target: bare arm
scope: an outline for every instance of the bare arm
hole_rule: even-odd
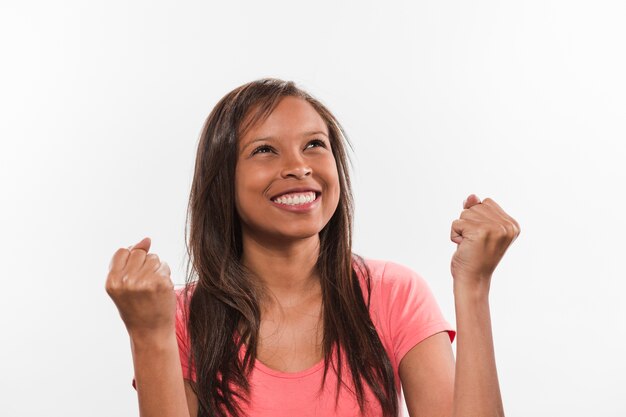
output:
[[[455,371],[454,398],[453,416],[489,416],[500,417],[504,416],[504,412],[497,374],[491,324],[488,291],[475,291],[465,290],[455,285],[455,302],[457,329],[457,361]]]
[[[110,263],[105,289],[116,305],[130,337],[139,407],[140,417],[190,417],[175,329],[176,295],[170,276],[171,272],[167,263],[161,261],[156,254],[148,253],[152,243],[149,238],[145,238],[127,249],[121,248],[116,251]]]
[[[424,417],[444,416],[463,417],[503,417],[504,413],[496,367],[488,295],[493,271],[511,243],[516,239],[520,232],[519,224],[489,197],[482,201],[472,193],[464,202],[460,218],[452,222],[450,239],[458,245],[451,262],[451,270],[454,280],[454,290],[457,330],[457,359],[452,380],[451,366],[454,362],[448,340],[440,334],[424,340],[407,353],[401,361],[399,370],[410,415]]]
[[[141,336],[135,335],[131,336],[131,344],[135,374],[136,387],[138,395],[140,417],[191,417],[187,402],[187,397],[183,379],[176,337],[174,331],[162,336],[155,335]]]
[[[457,360],[455,365],[449,338],[445,332],[434,335],[421,342],[408,352],[401,361],[399,371],[407,407],[410,417],[500,417],[504,415],[496,368],[487,293],[467,291],[459,287],[455,287],[455,300],[457,331]]]
[[[399,365],[399,375],[401,380],[404,397],[410,417],[448,417],[452,416],[454,390],[455,364],[449,336],[445,331],[429,337],[416,345],[404,356]]]
[[[196,395],[191,386],[189,381],[185,379],[185,389],[189,411],[191,417],[197,417],[198,413],[198,400]]]

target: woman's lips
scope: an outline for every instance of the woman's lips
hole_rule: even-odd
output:
[[[270,201],[273,205],[281,209],[292,212],[305,212],[309,211],[313,209],[319,205],[319,201],[322,197],[321,193],[319,194],[316,193],[316,197],[313,201],[306,203],[294,205],[281,204],[271,200]]]

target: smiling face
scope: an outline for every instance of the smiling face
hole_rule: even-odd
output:
[[[257,240],[285,241],[316,236],[330,220],[338,205],[340,193],[339,178],[335,159],[332,152],[328,129],[323,119],[308,102],[300,98],[288,96],[283,98],[267,118],[250,127],[240,139],[238,145],[238,156],[235,175],[235,202],[242,224],[242,233]]]

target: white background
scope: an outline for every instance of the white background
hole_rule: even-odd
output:
[[[354,180],[356,200],[355,252],[408,265],[428,280],[447,318],[454,324],[454,307],[449,262],[456,245],[449,240],[450,227],[469,193],[492,198],[521,224],[522,231],[497,269],[492,282],[491,302],[497,365],[507,416],[626,416],[626,389],[624,275],[626,229],[624,219],[626,81],[626,4],[622,1],[529,0],[521,2],[477,1],[368,2],[284,1],[215,2],[95,1],[83,2],[3,1],[0,7],[0,211],[2,287],[0,294],[0,414],[4,416],[138,416],[131,356],[126,330],[104,288],[109,260],[115,250],[150,236],[156,253],[172,267],[174,282],[184,283],[184,218],[198,137],[202,123],[220,97],[241,84],[267,75],[293,80],[325,102],[344,125],[354,145]]]

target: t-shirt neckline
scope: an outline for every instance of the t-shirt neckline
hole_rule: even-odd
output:
[[[310,368],[295,372],[285,372],[273,369],[266,365],[258,359],[255,359],[255,368],[260,371],[271,376],[282,378],[292,379],[305,377],[318,371],[324,366],[324,358],[319,362],[311,367]]]
[[[258,370],[264,373],[275,377],[292,379],[297,378],[301,378],[314,373],[318,371],[323,368],[324,364],[324,357],[319,362],[308,368],[300,371],[294,372],[285,372],[281,371],[271,368],[259,360],[254,357],[254,367]],[[248,346],[244,343],[242,343],[242,347],[239,353],[242,359]],[[235,329],[235,341],[239,340],[240,336],[238,329]]]

